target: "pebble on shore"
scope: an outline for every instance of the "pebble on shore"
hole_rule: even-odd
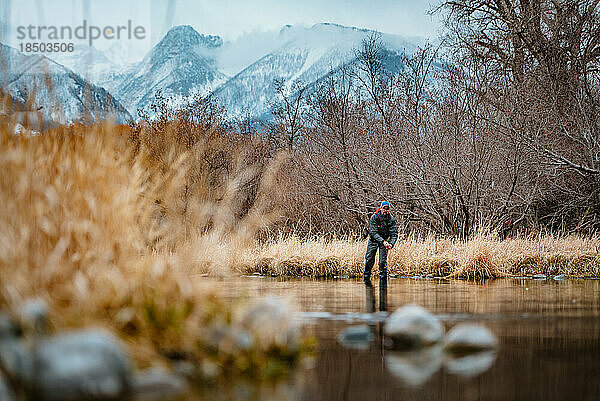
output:
[[[18,314],[19,325],[7,314],[0,312],[0,373],[0,400],[12,401],[16,399],[13,394],[27,394],[29,398],[41,401],[71,401],[88,400],[109,401],[127,399],[158,399],[165,400],[182,394],[187,388],[187,382],[175,374],[164,371],[152,370],[136,372],[119,339],[106,331],[94,329],[72,331],[51,336],[47,335],[48,325],[48,309],[43,301],[33,300],[24,303]],[[11,388],[8,383],[16,387]]]

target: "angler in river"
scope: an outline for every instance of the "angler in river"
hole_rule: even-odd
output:
[[[379,250],[379,278],[383,280],[387,280],[387,252],[392,249],[398,238],[398,232],[396,220],[390,213],[390,203],[387,201],[382,201],[380,206],[370,219],[369,232],[369,237],[365,259],[365,267],[363,275],[363,280],[366,284],[370,284],[371,269],[374,265],[376,252]]]

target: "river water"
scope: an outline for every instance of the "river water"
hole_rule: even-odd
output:
[[[222,280],[194,278],[209,286],[217,286],[232,299],[239,297],[280,296],[291,297],[298,306],[298,316],[318,341],[316,357],[291,379],[279,384],[257,387],[247,383],[203,390],[196,396],[203,399],[228,400],[300,400],[304,401],[381,400],[600,400],[600,280],[558,280],[507,279],[488,281],[483,283],[405,278],[389,279],[386,286],[374,280],[372,288],[357,280],[282,279],[254,276]],[[441,318],[447,330],[459,322],[473,322],[487,326],[500,339],[497,352],[478,355],[470,359],[451,359],[438,349],[416,354],[397,353],[386,348],[382,333],[383,321],[388,313],[410,302],[421,305]],[[353,325],[365,325],[373,333],[372,341],[343,345],[338,334]]]

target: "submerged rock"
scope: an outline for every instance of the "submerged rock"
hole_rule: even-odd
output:
[[[488,370],[493,364],[496,358],[496,352],[492,350],[490,351],[483,351],[458,357],[451,354],[447,354],[445,365],[448,372],[466,378],[478,376]]]
[[[85,399],[104,400],[116,400],[129,393],[131,386],[131,373],[129,361],[119,344],[117,339],[107,333],[89,330],[69,333],[38,341],[34,350],[33,359],[36,369],[33,379],[32,386],[38,400],[51,401],[72,401]]]
[[[469,323],[463,323],[455,326],[448,332],[444,340],[444,347],[446,351],[458,353],[463,353],[474,352],[493,349],[497,346],[497,340],[493,333],[486,327]]]
[[[369,348],[371,344],[375,339],[375,335],[373,333],[371,328],[367,325],[362,325],[358,326],[352,326],[347,328],[340,333],[337,338],[340,343],[344,346],[348,348],[365,350]]]
[[[394,347],[406,349],[418,348],[434,344],[440,342],[444,333],[444,329],[438,318],[423,308],[417,305],[407,305],[400,308],[390,315],[386,321],[384,332],[386,336],[390,337],[394,342]]]
[[[442,347],[439,345],[418,350],[399,352],[387,352],[385,359],[386,368],[396,377],[400,379],[405,384],[411,386],[419,386],[423,384],[434,374],[440,369],[443,360]]]

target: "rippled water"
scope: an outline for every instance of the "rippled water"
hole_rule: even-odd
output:
[[[416,279],[389,279],[386,287],[375,281],[371,289],[358,280],[296,280],[259,277],[244,277],[219,281],[202,277],[194,279],[209,286],[217,286],[232,298],[240,296],[251,297],[271,295],[290,296],[297,300],[299,310],[298,317],[306,322],[307,328],[318,340],[318,353],[314,363],[288,382],[258,388],[249,384],[215,388],[197,395],[205,399],[234,400],[548,400],[600,400],[600,280],[554,280],[508,279],[476,283],[471,282]],[[500,345],[496,353],[485,354],[470,360],[451,360],[435,349],[416,355],[398,354],[385,348],[382,333],[383,321],[388,313],[407,303],[419,304],[440,317],[448,329],[458,322],[469,321],[485,324],[498,336]],[[338,342],[338,334],[349,326],[366,324],[374,335],[373,341],[351,348]]]

